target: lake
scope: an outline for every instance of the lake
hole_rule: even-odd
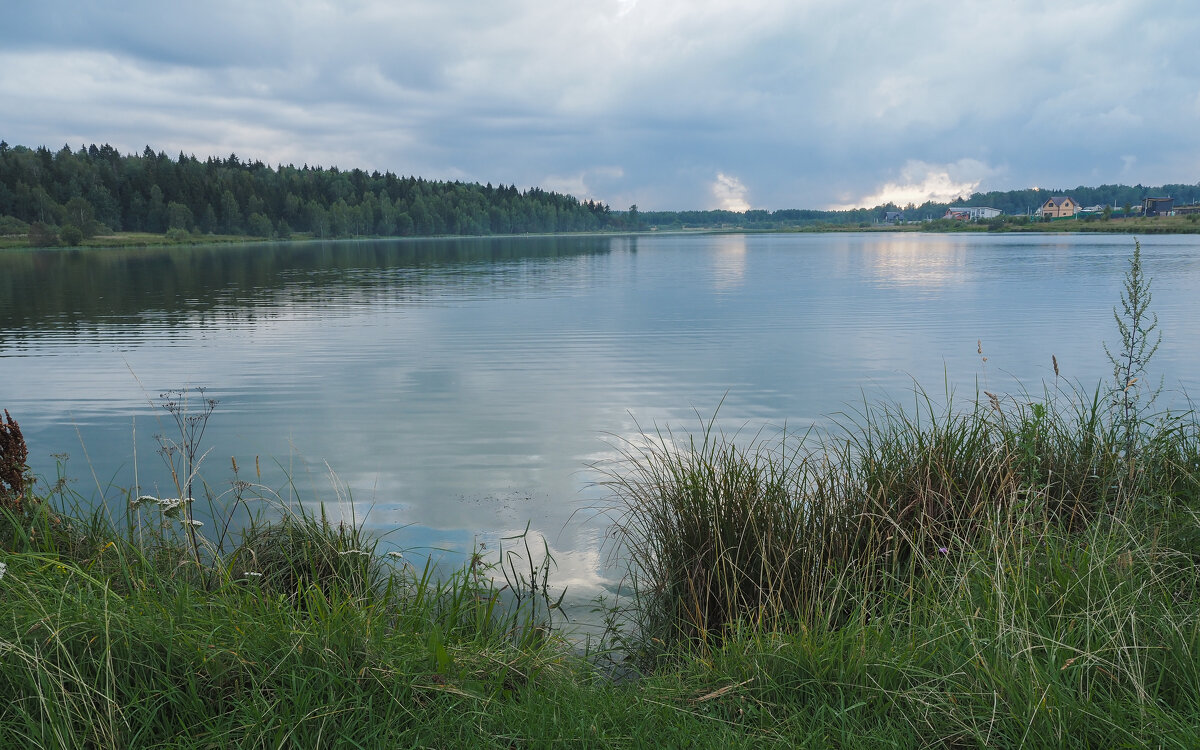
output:
[[[865,399],[904,398],[918,382],[932,394],[1040,391],[1057,357],[1063,376],[1090,388],[1112,376],[1101,343],[1120,344],[1113,316],[1134,238],[1104,235],[836,234],[590,236],[356,241],[122,250],[7,251],[0,254],[0,405],[22,424],[35,473],[53,479],[57,454],[67,453],[66,471],[80,494],[118,504],[137,480],[143,492],[174,497],[154,437],[174,430],[156,400],[167,389],[203,387],[218,403],[204,434],[202,476],[218,493],[229,488],[234,457],[246,478],[303,501],[355,516],[412,557],[460,554],[530,528],[548,543],[559,564],[553,581],[570,589],[569,601],[586,602],[616,579],[601,547],[606,528],[591,509],[604,498],[593,464],[613,459],[620,441],[657,427],[687,431],[716,412],[721,429],[751,432],[765,425],[804,430]],[[1158,235],[1141,241],[1164,341],[1151,366],[1167,388],[1159,405],[1181,405],[1200,386],[1200,237]]]

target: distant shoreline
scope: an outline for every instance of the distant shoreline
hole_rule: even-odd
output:
[[[1200,221],[1193,221],[1188,217],[1125,218],[1123,219],[1061,220],[1052,222],[1008,223],[990,225],[986,222],[967,223],[949,220],[937,220],[913,224],[856,226],[823,224],[810,226],[764,229],[734,226],[712,227],[651,228],[638,230],[471,235],[456,235],[315,237],[306,233],[296,233],[286,238],[270,238],[245,235],[214,235],[194,233],[184,236],[137,232],[122,232],[90,238],[73,246],[66,245],[34,246],[26,236],[14,235],[0,237],[0,249],[81,249],[175,247],[227,244],[267,244],[295,242],[472,239],[495,239],[531,237],[590,237],[649,236],[663,234],[805,234],[866,232],[873,233],[1037,233],[1068,234],[1086,233],[1109,234],[1200,234]]]

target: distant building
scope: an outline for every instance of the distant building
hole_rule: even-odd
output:
[[[1058,218],[1074,216],[1078,211],[1078,205],[1073,199],[1068,196],[1054,196],[1047,200],[1039,209],[1040,215],[1045,218]]]
[[[1200,214],[1200,204],[1191,204],[1193,205],[1181,206],[1174,208],[1174,213],[1177,215],[1187,215]]]
[[[888,211],[885,213],[884,222],[886,224],[894,224],[903,223],[905,220],[905,214],[901,211]]]
[[[987,207],[963,206],[959,207],[949,207],[943,218],[960,220],[965,221],[978,220],[992,218],[1001,215],[1002,212],[998,209]]]
[[[1173,198],[1167,197],[1144,198],[1142,202],[1143,215],[1147,217],[1173,215]]]

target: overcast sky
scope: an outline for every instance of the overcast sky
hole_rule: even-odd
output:
[[[951,198],[974,190],[1200,182],[1200,4],[1193,0],[1040,1],[828,0],[398,0],[185,2],[9,0],[0,23],[0,137],[14,145],[58,147],[107,142],[121,150],[243,157],[268,162],[363,168],[431,178],[537,186],[607,202],[616,209],[823,208]]]

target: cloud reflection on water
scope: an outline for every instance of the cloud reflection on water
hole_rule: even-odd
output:
[[[376,242],[41,255],[19,253],[0,257],[0,276],[15,283],[0,290],[0,403],[22,423],[39,474],[52,471],[51,452],[78,452],[77,427],[92,465],[72,458],[72,476],[89,477],[92,467],[119,487],[132,485],[134,423],[142,483],[164,482],[151,436],[165,427],[147,401],[168,388],[203,385],[220,401],[205,442],[214,450],[204,476],[219,492],[228,487],[228,455],[245,468],[260,456],[266,485],[285,489],[289,476],[306,502],[345,503],[329,483],[330,466],[373,527],[399,547],[447,549],[448,558],[526,528],[547,541],[578,603],[614,582],[602,555],[603,519],[583,523],[604,494],[590,465],[619,457],[620,442],[656,429],[693,430],[717,411],[717,427],[746,435],[785,424],[798,432],[867,395],[904,396],[916,380],[935,392],[947,381],[971,392],[978,376],[1003,389],[1017,379],[1035,386],[1048,370],[1051,353],[1085,384],[1106,374],[1100,341],[1111,337],[1111,309],[1131,240],[1121,237],[834,234],[659,236],[550,240]],[[1155,238],[1142,243],[1147,270],[1171,269],[1156,281],[1155,304],[1168,331],[1185,332],[1200,315],[1195,238]],[[1194,384],[1200,362],[1186,335],[1170,335],[1160,356],[1168,383]],[[121,288],[121,294],[97,300],[94,285]],[[974,348],[981,338],[991,358],[984,371]]]

